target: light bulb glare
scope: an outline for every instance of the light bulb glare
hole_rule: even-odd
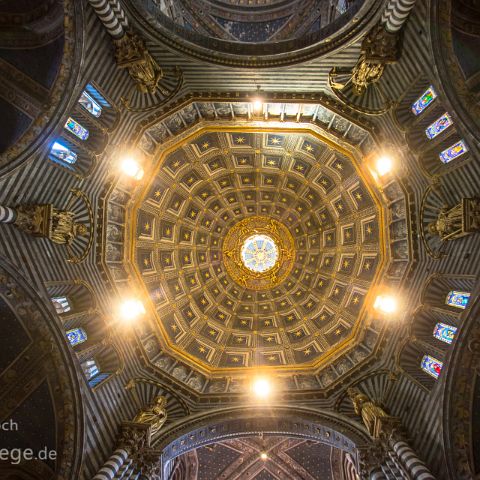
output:
[[[253,108],[255,112],[260,112],[263,106],[263,101],[259,98],[258,98],[253,101]]]
[[[120,317],[125,321],[129,322],[134,320],[140,316],[146,313],[143,303],[139,300],[135,299],[129,299],[122,302],[120,306]]]
[[[269,458],[268,457],[267,453],[263,452],[260,455],[261,460],[265,461]]]
[[[124,174],[136,180],[141,180],[144,174],[144,170],[141,167],[137,161],[130,157],[127,157],[122,160],[121,167]]]
[[[257,379],[253,382],[252,390],[256,397],[261,398],[265,398],[269,396],[271,392],[271,387],[270,383],[267,379],[261,378]]]
[[[393,167],[393,163],[392,158],[386,155],[382,155],[384,156],[379,157],[376,162],[376,171],[379,176],[383,176],[391,171]]]
[[[391,296],[383,295],[379,295],[376,299],[374,304],[374,308],[378,311],[383,313],[388,314],[394,313],[397,309],[397,302],[395,298]]]

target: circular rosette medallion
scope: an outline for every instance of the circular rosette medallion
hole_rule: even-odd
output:
[[[223,246],[223,260],[228,273],[237,283],[249,289],[256,290],[265,290],[275,287],[287,277],[293,266],[295,258],[294,240],[286,226],[272,218],[260,216],[254,216],[245,219],[234,225],[227,234]]]

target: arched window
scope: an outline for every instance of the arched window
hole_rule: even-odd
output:
[[[109,377],[110,377],[111,373],[102,373],[97,363],[94,359],[90,359],[85,361],[81,364],[84,373],[88,382],[89,388],[94,388]]]
[[[67,130],[76,136],[80,139],[84,141],[88,139],[89,135],[89,131],[78,123],[73,118],[69,117],[65,125],[65,129]]]
[[[412,112],[416,115],[420,115],[435,99],[438,96],[431,85],[422,95],[421,97],[416,100],[412,106]]]
[[[426,128],[425,133],[428,139],[433,139],[453,124],[451,117],[448,112],[446,112],[431,124]]]
[[[453,160],[468,152],[468,148],[464,140],[460,140],[446,149],[439,153],[440,160],[445,164]]]
[[[53,159],[69,165],[74,165],[77,161],[77,154],[63,145],[59,141],[55,141],[51,148],[50,155]]]
[[[452,343],[458,328],[439,322],[435,326],[433,336],[439,340],[444,342],[450,344]]]
[[[95,360],[93,359],[88,359],[81,364],[84,374],[88,381],[92,379],[96,376],[100,374],[100,371]]]
[[[424,355],[421,362],[421,366],[422,370],[436,379],[438,379],[443,366],[442,362],[429,355]]]
[[[58,296],[60,297],[52,297],[51,300],[56,310],[57,314],[67,313],[67,312],[71,311],[71,306],[69,301],[67,297],[63,296]]]
[[[91,97],[87,91],[83,91],[82,94],[79,99],[79,102],[82,107],[86,109],[89,113],[98,118],[102,113],[102,107]]]
[[[74,347],[79,344],[84,343],[87,339],[87,335],[84,329],[82,328],[75,328],[67,331],[66,334],[68,340],[71,346]]]
[[[455,291],[450,291],[446,298],[446,304],[450,306],[462,309],[465,309],[468,305],[471,293],[467,292]]]

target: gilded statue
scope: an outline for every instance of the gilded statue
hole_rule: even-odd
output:
[[[86,235],[87,229],[85,225],[81,223],[75,222],[74,218],[75,214],[72,212],[58,210],[54,208],[52,210],[50,229],[48,237],[53,243],[70,245],[75,238]]]
[[[83,224],[75,221],[75,215],[73,212],[56,209],[51,204],[45,205],[23,205],[16,208],[17,217],[14,224],[21,230],[32,235],[46,237],[54,243],[64,245],[71,245],[74,239],[87,234],[87,227]]]
[[[443,206],[438,213],[437,219],[428,225],[428,229],[431,234],[439,236],[442,241],[448,241],[463,237],[480,229],[480,200],[472,198],[464,198],[461,202],[453,207]]]
[[[162,69],[158,65],[149,52],[143,40],[133,32],[129,32],[118,40],[115,40],[117,65],[121,68],[126,68],[128,72],[137,85],[137,89],[142,93],[147,93],[154,94],[158,88],[162,94],[167,95],[168,91],[165,90],[158,84],[163,77]]]
[[[373,438],[379,438],[381,431],[381,427],[382,419],[388,419],[392,418],[379,406],[370,400],[366,395],[361,393],[357,388],[349,388],[347,392],[354,406],[355,413],[361,417],[368,431]]]
[[[167,401],[166,397],[162,396],[157,396],[151,404],[141,410],[136,416],[133,421],[134,423],[138,423],[150,425],[150,438],[153,438],[160,430],[165,423],[167,419],[167,411],[166,409]]]

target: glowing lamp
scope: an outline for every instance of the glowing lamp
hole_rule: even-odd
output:
[[[379,157],[376,162],[375,167],[377,173],[380,177],[383,176],[391,171],[393,167],[393,162],[391,157],[386,155],[382,155],[384,156]]]
[[[394,313],[397,309],[397,301],[394,297],[386,295],[378,295],[374,303],[374,309],[380,312],[385,314],[389,314]]]
[[[121,168],[124,174],[136,180],[141,180],[144,175],[144,171],[137,161],[130,157],[125,157],[121,164]]]
[[[135,299],[130,299],[123,301],[120,307],[119,313],[122,320],[129,322],[134,320],[140,316],[146,313],[143,303],[139,300]]]
[[[265,398],[269,396],[271,392],[271,387],[270,383],[267,379],[263,378],[259,378],[254,381],[252,386],[252,390],[254,394],[257,398]]]
[[[253,108],[255,112],[260,112],[263,106],[263,102],[262,99],[258,98],[253,100]]]
[[[268,457],[267,453],[263,452],[260,455],[261,460],[265,461],[269,458]]]

